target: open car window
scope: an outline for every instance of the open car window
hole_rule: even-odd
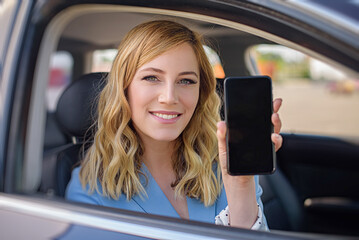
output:
[[[336,68],[321,61],[300,52],[281,45],[265,44],[251,47],[248,51],[249,56],[253,61],[249,62],[257,69],[257,74],[271,76],[273,83],[273,91],[274,97],[283,98],[284,104],[280,112],[283,124],[282,131],[288,133],[294,133],[320,135],[354,138],[359,136],[359,127],[358,129],[359,113],[354,109],[359,109],[359,79],[349,76]]]
[[[15,192],[21,196],[2,196],[2,204],[8,204],[10,208],[2,211],[6,214],[16,208],[17,214],[35,214],[51,221],[68,221],[60,230],[75,233],[83,237],[82,232],[96,228],[100,236],[106,232],[134,235],[145,238],[161,238],[179,239],[189,237],[195,239],[199,236],[210,239],[214,236],[220,238],[230,238],[241,237],[251,239],[262,237],[270,239],[286,235],[286,231],[349,235],[359,235],[356,224],[359,196],[357,192],[359,177],[356,170],[358,165],[358,110],[358,70],[353,66],[354,52],[352,57],[346,56],[335,44],[341,41],[329,39],[325,41],[319,36],[314,36],[310,25],[296,20],[291,21],[289,15],[265,11],[250,1],[245,4],[238,0],[229,6],[227,1],[208,2],[208,12],[189,2],[193,8],[184,9],[175,3],[159,7],[154,3],[127,3],[135,6],[124,6],[113,0],[110,4],[83,0],[84,4],[38,1],[31,6],[30,15],[25,35],[29,40],[19,47],[21,60],[16,66],[17,72],[13,74],[18,80],[13,98],[14,111],[10,128],[5,130],[9,135],[8,147],[9,161],[6,166],[5,195]],[[88,73],[95,72],[109,73],[118,44],[126,33],[137,24],[154,19],[168,19],[178,21],[205,36],[210,44],[205,48],[220,86],[224,77],[259,74],[272,76],[274,96],[283,98],[283,106],[280,112],[283,123],[283,146],[277,154],[277,173],[270,176],[261,176],[259,181],[263,190],[264,212],[272,233],[261,233],[204,224],[198,221],[190,221],[104,207],[69,202],[64,199],[64,193],[73,168],[81,158],[78,150],[83,144],[81,137],[74,136],[58,122],[57,101],[67,87]],[[330,66],[340,67],[340,71],[321,63],[327,61]],[[69,155],[63,153],[63,149],[75,150]],[[288,1],[282,7],[287,6],[296,1]],[[274,7],[281,4],[274,0]],[[23,219],[32,222],[31,218]],[[45,206],[43,211],[39,206]]]

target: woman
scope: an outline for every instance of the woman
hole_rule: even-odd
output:
[[[216,80],[203,48],[200,36],[182,25],[171,21],[153,21],[138,25],[127,34],[120,45],[105,87],[100,96],[98,110],[97,130],[94,141],[80,167],[74,170],[65,196],[70,200],[188,219],[255,229],[266,229],[260,197],[262,191],[258,183],[258,177],[250,176],[231,176],[227,174],[226,166],[225,123],[220,121],[219,112],[220,100],[215,90]],[[272,140],[278,150],[283,140],[279,134],[281,124],[278,114],[274,112],[272,119],[275,129]],[[278,111],[282,100],[275,100],[274,111]]]

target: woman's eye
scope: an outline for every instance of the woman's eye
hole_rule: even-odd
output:
[[[188,85],[195,84],[198,82],[191,79],[182,79],[178,82],[181,84]]]
[[[154,82],[158,81],[158,78],[154,76],[145,76],[147,77],[143,77],[142,79],[150,82]]]

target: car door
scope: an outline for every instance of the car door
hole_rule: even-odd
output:
[[[24,32],[26,28],[25,24],[29,16],[28,14],[31,8],[31,1],[24,2],[20,1],[5,0],[0,2],[0,19],[1,23],[0,38],[0,124],[0,191],[2,191],[8,187],[9,181],[6,181],[5,169],[12,164],[6,161],[8,152],[8,146],[12,144],[8,140],[8,136],[13,129],[10,129],[12,118],[13,99],[15,98],[15,89],[17,73],[16,69],[18,60],[21,55],[19,49],[22,44]]]
[[[333,137],[325,137],[306,135],[289,134],[284,136],[283,148],[278,153],[278,165],[296,191],[305,211],[305,218],[306,230],[312,232],[321,232],[347,234],[358,234],[356,227],[356,220],[359,213],[358,208],[359,204],[358,199],[359,175],[357,174],[359,154],[359,149],[357,144],[348,141]]]

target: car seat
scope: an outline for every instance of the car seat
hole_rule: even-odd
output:
[[[97,99],[105,84],[108,73],[98,72],[84,75],[77,80],[71,83],[65,90],[60,97],[56,108],[55,117],[60,127],[64,133],[72,139],[71,143],[58,147],[54,149],[44,157],[43,166],[43,172],[40,191],[57,196],[63,197],[65,193],[66,187],[70,179],[72,170],[74,166],[79,163],[82,158],[82,148],[88,146],[84,143],[87,141],[91,142],[93,135],[92,126],[96,119]]]
[[[271,175],[261,175],[259,178],[259,182],[263,190],[263,194],[261,198],[264,208],[264,213],[267,219],[268,225],[270,229],[284,230],[289,231],[302,231],[305,229],[304,224],[304,206],[300,203],[299,198],[293,188],[288,179],[284,175],[278,166],[275,173]]]
[[[65,133],[63,133],[58,125],[55,114],[55,112],[49,111],[47,111],[46,116],[45,136],[44,137],[44,153],[46,156],[47,152],[50,152],[57,147],[65,145],[70,142],[70,138],[69,140]]]

